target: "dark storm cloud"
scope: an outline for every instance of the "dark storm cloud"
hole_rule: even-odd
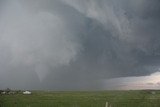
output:
[[[159,22],[160,14],[160,4],[159,0],[152,1],[148,0],[88,0],[84,1],[78,0],[26,0],[14,0],[16,1],[8,0],[1,0],[0,3],[0,28],[0,68],[1,66],[0,75],[0,83],[1,87],[25,88],[36,89],[54,89],[58,90],[73,89],[97,89],[101,87],[97,82],[100,80],[108,78],[124,76],[131,76],[146,75],[159,69],[160,49],[159,35],[160,31],[160,20]]]

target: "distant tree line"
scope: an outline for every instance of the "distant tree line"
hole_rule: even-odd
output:
[[[2,95],[5,94],[18,94],[24,92],[21,90],[12,90],[9,88],[7,88],[3,90],[0,90],[0,94]]]

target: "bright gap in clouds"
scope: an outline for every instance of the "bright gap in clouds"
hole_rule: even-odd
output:
[[[147,76],[129,77],[125,77],[115,78],[107,80],[104,80],[103,83],[103,89],[116,90],[134,90],[149,89],[159,89],[160,87],[160,70]]]

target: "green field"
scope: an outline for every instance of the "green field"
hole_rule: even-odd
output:
[[[148,91],[150,90],[146,91],[98,91],[92,92],[94,91],[74,92],[62,92],[42,91],[32,91],[32,95],[25,95],[18,93],[20,94],[8,95],[0,95],[0,107],[105,107],[105,105],[106,101],[110,103],[111,105],[111,107],[160,107],[160,91],[155,91],[154,90],[155,94],[151,93],[154,91]]]

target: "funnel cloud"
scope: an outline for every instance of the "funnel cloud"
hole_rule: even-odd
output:
[[[113,86],[108,83],[107,86],[102,86],[105,85],[99,81],[113,78],[147,76],[159,70],[160,66],[160,22],[160,1],[158,0],[151,1],[151,0],[87,0],[84,1],[80,0],[14,0],[0,0],[0,77],[0,88],[27,89],[65,90],[94,90],[107,88]]]

